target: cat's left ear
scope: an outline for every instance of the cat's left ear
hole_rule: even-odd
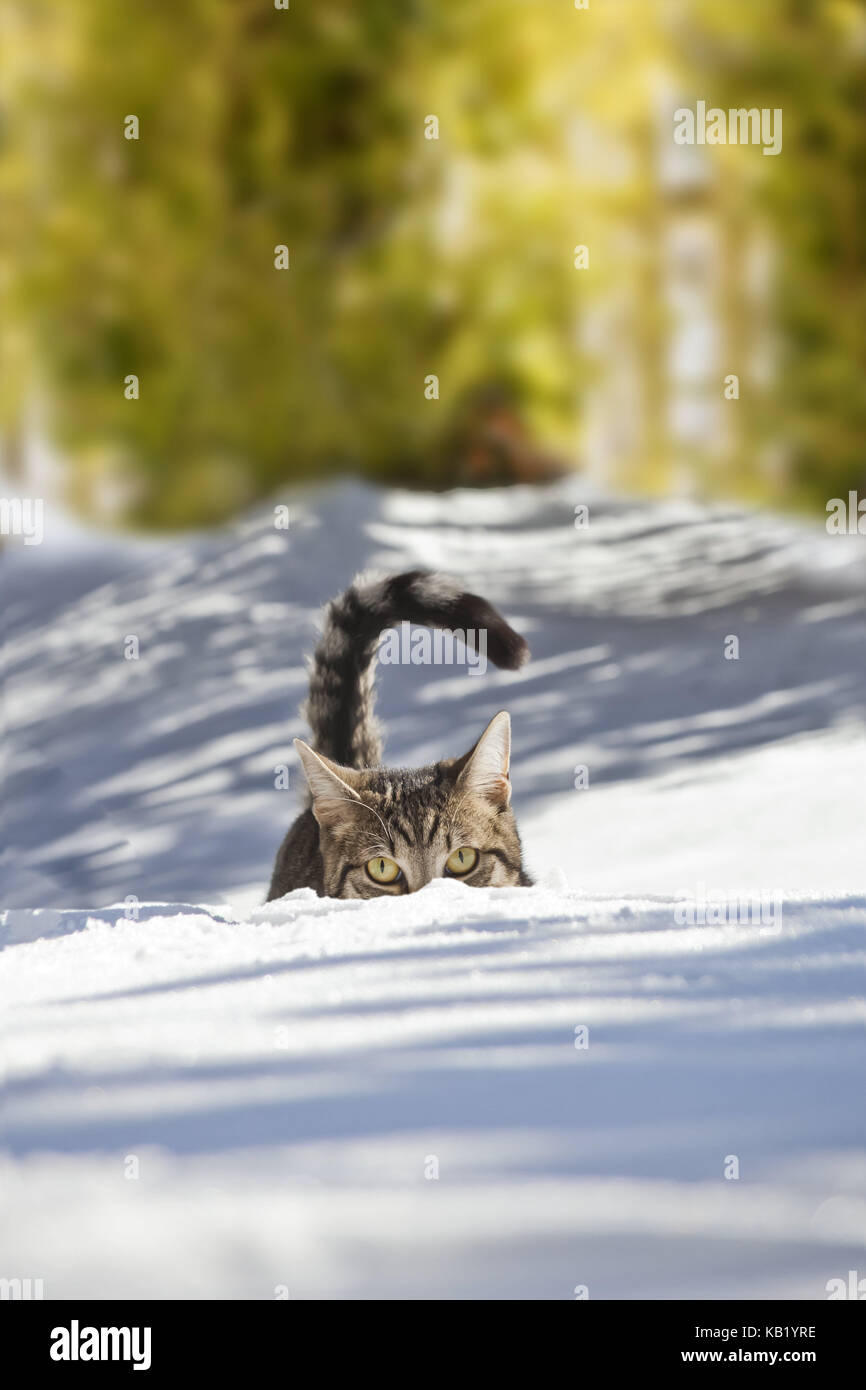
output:
[[[510,729],[510,718],[507,712],[501,710],[490,722],[475,746],[466,757],[457,780],[457,787],[488,800],[495,805],[504,806],[509,803],[511,792],[509,773],[511,736]]]

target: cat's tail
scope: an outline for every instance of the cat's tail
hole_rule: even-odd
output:
[[[428,627],[446,629],[466,638],[468,650],[485,650],[475,636],[483,632],[487,655],[499,668],[516,669],[524,664],[530,653],[526,642],[485,599],[463,590],[457,581],[441,574],[418,570],[385,577],[359,575],[345,592],[326,606],[321,637],[312,659],[308,700],[302,710],[311,729],[314,750],[344,766],[359,768],[378,765],[382,758],[381,732],[374,715],[375,659],[381,632],[405,621]]]

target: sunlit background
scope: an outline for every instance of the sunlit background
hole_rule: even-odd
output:
[[[584,10],[565,0],[296,0],[285,11],[266,0],[153,0],[145,6],[111,0],[2,0],[0,95],[0,421],[4,475],[25,491],[37,441],[47,439],[63,461],[60,481],[69,503],[89,519],[152,529],[225,520],[290,481],[349,474],[422,487],[530,481],[577,468],[607,488],[736,497],[823,514],[826,499],[866,483],[866,11],[860,0],[595,0]],[[759,144],[677,145],[673,112],[695,106],[781,110],[782,151],[769,157]]]

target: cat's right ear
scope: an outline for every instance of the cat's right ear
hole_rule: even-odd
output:
[[[352,769],[345,768],[316,753],[300,739],[296,737],[294,744],[300,758],[312,797],[312,811],[320,826],[331,826],[347,819],[351,806],[364,804],[350,783],[354,776]]]

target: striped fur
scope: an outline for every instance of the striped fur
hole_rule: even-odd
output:
[[[346,592],[327,606],[322,634],[313,656],[308,699],[303,712],[311,729],[313,749],[343,766],[355,768],[377,766],[383,755],[381,731],[374,715],[374,661],[381,632],[405,621],[425,626],[465,631],[487,630],[488,655],[495,665],[509,669],[520,667],[529,656],[525,640],[512,630],[498,612],[482,598],[462,590],[457,582],[445,576],[418,570],[381,578],[360,575]]]
[[[312,734],[312,747],[295,740],[310,790],[310,804],[290,829],[278,852],[268,900],[305,885],[321,896],[368,897],[414,891],[432,878],[449,873],[445,863],[453,850],[466,846],[478,850],[478,863],[463,880],[476,886],[530,883],[523,867],[519,836],[509,800],[510,724],[506,713],[497,715],[468,754],[414,770],[381,768],[382,735],[374,713],[375,658],[381,632],[405,622],[463,632],[486,631],[487,655],[499,667],[517,668],[529,657],[526,643],[484,599],[465,591],[451,578],[418,570],[387,577],[359,576],[347,591],[326,607],[321,637],[311,663],[309,694],[304,709]],[[399,864],[400,878],[389,886],[373,882],[365,865],[379,854]]]

